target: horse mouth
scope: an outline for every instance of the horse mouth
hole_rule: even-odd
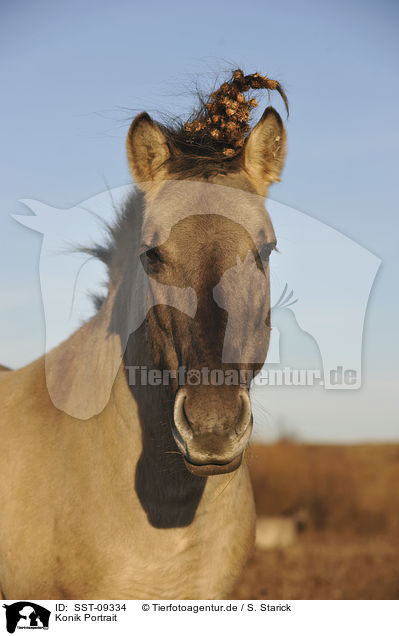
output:
[[[242,460],[242,452],[241,454],[231,460],[231,461],[223,463],[196,464],[190,461],[184,456],[184,462],[187,469],[193,474],[197,476],[208,476],[215,475],[224,474],[232,472],[236,470],[240,467]]]

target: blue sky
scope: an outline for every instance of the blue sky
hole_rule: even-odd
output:
[[[240,66],[247,72],[259,71],[282,81],[290,99],[291,115],[287,123],[289,150],[282,182],[271,189],[270,197],[332,226],[382,259],[369,303],[364,334],[363,387],[357,392],[325,392],[322,399],[302,393],[285,413],[284,426],[310,439],[345,439],[398,438],[397,409],[394,403],[398,358],[397,335],[398,209],[396,197],[398,132],[397,118],[399,89],[397,76],[399,7],[394,1],[370,2],[240,2],[230,1],[193,3],[181,2],[39,2],[3,2],[0,9],[1,75],[2,97],[0,104],[1,149],[0,228],[2,242],[0,257],[0,362],[18,366],[44,352],[44,322],[39,281],[40,236],[16,223],[9,215],[29,213],[19,199],[35,199],[65,209],[104,190],[130,182],[124,151],[124,139],[130,118],[138,111],[186,113],[193,102],[188,89],[197,78],[203,85],[213,81],[217,72]],[[277,97],[272,104],[283,112]]]

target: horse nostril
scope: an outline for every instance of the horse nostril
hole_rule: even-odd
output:
[[[239,398],[241,401],[241,410],[237,422],[235,426],[235,431],[238,436],[242,435],[248,427],[251,421],[252,415],[251,404],[248,392],[244,389],[242,387],[239,391]]]
[[[185,388],[180,388],[176,396],[174,406],[174,419],[175,429],[174,434],[176,442],[181,450],[186,450],[187,443],[193,438],[193,432],[185,412],[184,403],[187,397]]]

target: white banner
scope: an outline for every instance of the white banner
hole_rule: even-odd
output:
[[[150,633],[198,636],[203,636],[205,629],[211,634],[243,635],[246,629],[259,629],[274,636],[296,635],[313,636],[331,636],[356,634],[375,636],[378,632],[387,636],[398,634],[399,601],[274,601],[270,600],[190,601],[134,601],[25,601],[4,601],[0,623],[0,634],[12,633],[22,636],[21,630],[33,630],[56,634],[104,634],[121,635]]]

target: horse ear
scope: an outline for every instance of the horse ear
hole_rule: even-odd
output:
[[[281,117],[274,108],[268,107],[264,112],[261,119],[251,132],[246,142],[245,149],[245,168],[249,175],[255,182],[259,191],[263,194],[269,185],[275,181],[278,181],[283,168],[286,151],[286,132]]]
[[[170,157],[170,152],[165,135],[146,112],[143,112],[134,119],[128,132],[126,145],[129,167],[133,177],[138,184],[153,181],[164,176],[166,169],[165,165]]]

